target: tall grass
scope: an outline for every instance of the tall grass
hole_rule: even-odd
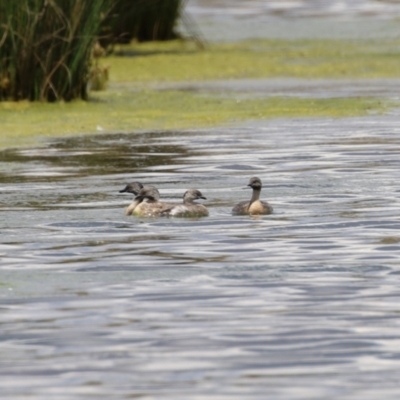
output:
[[[175,26],[180,14],[182,6],[184,0],[112,0],[111,12],[110,12],[102,25],[103,38],[101,41],[103,47],[113,43],[129,43],[133,38],[141,42],[155,40],[169,40],[177,37]]]
[[[0,0],[0,100],[19,100],[23,99],[49,101],[63,100],[67,101],[78,98],[87,99],[87,82],[89,77],[90,57],[92,48],[99,30],[102,12],[106,10],[109,0]]]

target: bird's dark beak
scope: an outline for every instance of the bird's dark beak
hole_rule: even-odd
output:
[[[207,198],[203,196],[200,196],[200,198],[206,200]]]
[[[119,191],[119,193],[122,193],[127,192],[128,188],[128,186],[125,187],[125,188]]]

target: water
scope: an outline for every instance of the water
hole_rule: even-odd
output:
[[[349,18],[367,16],[372,16],[391,19],[400,13],[400,0],[253,0],[249,1],[235,0],[189,0],[187,5],[191,11],[201,15],[221,15],[225,16],[230,15],[238,17],[255,16],[262,14],[270,17],[277,16],[289,18],[293,18],[313,16],[323,17],[330,16]]]
[[[400,345],[400,222],[399,215],[400,141],[399,112],[389,115],[347,119],[282,119],[204,130],[105,135],[51,141],[38,148],[2,151],[0,157],[0,397],[7,400],[138,399],[225,399],[324,399],[399,399]],[[207,2],[190,0],[187,12],[194,13],[207,40],[234,40],[249,37],[398,37],[398,21],[388,19],[399,15],[397,2],[353,1],[286,1]],[[307,81],[300,80],[244,81],[196,85],[194,89],[245,97],[262,96],[269,93],[292,96],[322,97],[369,95],[398,99],[398,81]],[[123,216],[131,197],[117,192],[133,179],[157,186],[165,200],[179,202],[186,188],[197,187],[206,197],[211,216],[200,219],[142,219]],[[231,217],[232,205],[251,196],[245,184],[252,175],[263,179],[262,197],[274,205],[274,214],[262,217]]]
[[[400,264],[399,175],[400,131],[397,114],[347,119],[299,119],[250,122],[240,126],[188,132],[160,132],[136,135],[109,135],[53,141],[38,149],[9,150],[1,153],[0,316],[1,331],[0,392],[2,399],[129,399],[249,399],[370,399],[399,397],[400,341]],[[123,216],[131,196],[117,192],[132,179],[156,185],[164,199],[178,202],[186,188],[198,187],[206,197],[211,216],[201,219],[143,219]],[[261,217],[234,217],[229,213],[234,203],[248,198],[247,180],[256,175],[264,181],[262,196],[275,207],[274,215]]]
[[[253,0],[188,0],[185,9],[184,23],[181,28],[184,34],[190,33],[194,30],[202,35],[206,41],[226,41],[258,38],[299,39],[303,38],[344,39],[370,39],[385,38],[398,39],[400,32],[400,26],[398,22],[400,15],[400,1],[396,0]]]

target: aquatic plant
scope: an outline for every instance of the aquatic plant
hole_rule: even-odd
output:
[[[129,43],[133,38],[140,42],[158,40],[168,40],[176,38],[178,36],[174,28],[179,17],[182,6],[182,0],[112,0],[111,11],[104,20],[102,24],[102,33],[101,44],[106,47],[111,44],[120,43]]]
[[[91,50],[98,34],[102,15],[107,9],[109,0],[98,0],[91,2],[84,0],[12,0],[0,0],[0,100],[37,100],[50,101],[63,100],[67,101],[78,98],[86,99],[90,64]]]

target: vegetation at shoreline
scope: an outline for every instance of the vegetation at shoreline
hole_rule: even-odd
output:
[[[120,43],[128,44],[134,38],[140,42],[148,41],[176,39],[178,36],[175,30],[177,21],[181,12],[182,4],[183,0],[110,0],[110,9],[102,23],[101,29],[100,42],[104,48],[111,44]]]
[[[69,101],[75,99],[87,99],[87,86],[92,48],[98,34],[101,20],[101,14],[108,0],[99,0],[93,3],[82,0],[59,1],[25,0],[21,1],[4,1],[0,3],[0,101],[13,100]]]
[[[0,102],[0,148],[37,144],[38,137],[53,137],[104,132],[136,132],[148,130],[199,128],[240,122],[249,119],[262,119],[282,117],[347,117],[384,112],[395,105],[393,101],[370,98],[340,98],[324,99],[304,97],[251,97],[251,91],[244,96],[239,93],[200,92],[174,89],[173,83],[178,81],[193,82],[216,79],[289,77],[306,78],[395,78],[400,76],[398,65],[398,51],[394,42],[305,41],[255,40],[238,43],[222,44],[212,44],[204,51],[198,51],[193,43],[177,41],[173,42],[134,44],[118,48],[115,55],[101,59],[101,64],[110,66],[110,89],[105,92],[92,93],[88,102],[80,101],[50,104],[22,102]],[[170,90],[161,90],[160,83],[167,83]]]
[[[167,40],[178,37],[174,29],[182,6],[181,0],[99,0],[92,2],[81,0],[55,0],[51,1],[39,0],[19,0],[17,1],[0,1],[0,101],[68,101],[76,99],[87,99],[88,80],[93,74],[98,78],[103,73],[106,77],[108,69],[97,64],[91,70],[92,56],[96,53],[94,46],[99,39],[105,46],[117,43],[128,43],[134,38],[139,41],[154,40]],[[97,46],[97,50],[101,49],[100,55],[104,50]]]

